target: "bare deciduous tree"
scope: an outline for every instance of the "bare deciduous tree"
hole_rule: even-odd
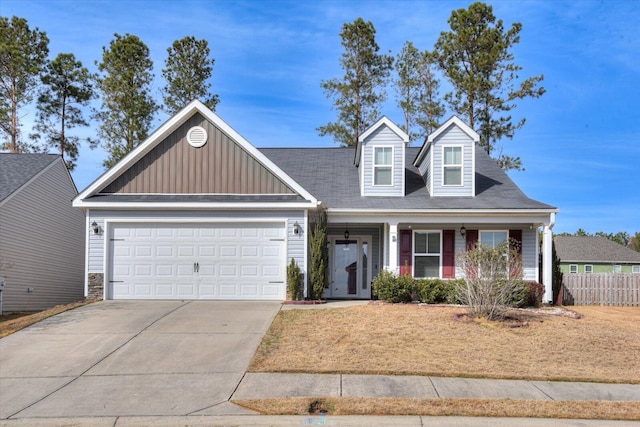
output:
[[[485,317],[490,320],[496,320],[504,318],[507,308],[520,305],[527,298],[528,292],[527,285],[523,281],[523,272],[522,259],[518,249],[519,242],[513,240],[502,243],[494,248],[480,244],[464,252],[460,252],[457,257],[459,265],[464,272],[465,280],[457,285],[455,289],[457,299],[462,303],[468,306],[470,317]]]

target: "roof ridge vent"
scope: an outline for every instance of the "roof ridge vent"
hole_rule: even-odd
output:
[[[191,127],[187,133],[187,142],[192,146],[196,148],[200,148],[206,144],[208,135],[206,129],[200,126]]]

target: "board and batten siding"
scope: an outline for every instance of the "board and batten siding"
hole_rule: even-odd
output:
[[[473,162],[474,160],[474,142],[465,132],[455,125],[451,125],[448,129],[433,142],[430,151],[432,154],[432,159],[433,189],[430,189],[432,196],[474,196],[474,175],[475,171]],[[463,186],[443,186],[443,146],[463,146]]]
[[[60,157],[46,171],[22,188],[13,196],[0,206],[0,253],[3,262],[12,266],[0,272],[6,281],[3,296],[3,312],[44,310],[55,305],[68,303],[84,299],[85,214],[79,209],[72,207],[72,199],[78,194]]]
[[[140,194],[296,194],[290,187],[254,158],[236,142],[200,114],[196,113],[114,181],[105,188],[101,193]],[[199,148],[192,147],[186,140],[187,132],[194,126],[202,126],[207,132],[207,143]]]
[[[362,186],[364,196],[404,196],[405,160],[405,144],[399,136],[386,126],[381,126],[363,141],[363,158],[359,165],[362,169]],[[373,186],[373,179],[374,147],[393,147],[393,186]]]
[[[304,211],[199,211],[114,211],[92,210],[89,213],[89,223],[95,221],[100,227],[101,233],[97,235],[91,232],[89,238],[88,265],[88,273],[104,273],[105,265],[105,221],[115,221],[126,222],[130,220],[136,222],[146,219],[150,222],[165,222],[180,221],[180,223],[188,223],[190,219],[197,223],[207,223],[207,219],[214,223],[232,224],[240,222],[286,220],[287,263],[293,258],[303,271],[306,272],[305,253],[305,235],[306,231]],[[296,221],[301,226],[301,233],[296,236],[293,232],[293,228]]]

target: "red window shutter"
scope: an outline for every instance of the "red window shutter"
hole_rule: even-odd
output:
[[[399,236],[400,240],[400,254],[399,258],[400,264],[400,275],[412,275],[412,230],[400,230]]]
[[[443,230],[443,252],[442,256],[443,274],[443,278],[455,278],[455,230]]]
[[[466,233],[466,242],[467,250],[474,249],[479,239],[479,234],[478,230],[467,230]]]
[[[511,240],[510,245],[513,250],[513,243],[516,243],[516,246],[518,254],[522,254],[522,230],[509,230],[509,239]]]

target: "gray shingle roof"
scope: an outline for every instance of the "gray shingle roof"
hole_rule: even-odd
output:
[[[554,242],[557,255],[561,262],[595,262],[618,263],[640,263],[640,253],[625,247],[604,237],[596,236],[554,236]]]
[[[59,157],[59,155],[51,154],[29,153],[0,153],[0,201],[4,200]]]
[[[552,206],[528,198],[485,152],[476,146],[476,197],[431,197],[418,170],[412,163],[421,147],[409,147],[405,153],[405,197],[360,197],[358,170],[353,164],[354,148],[264,148],[259,150],[304,188],[330,208],[393,209],[553,209]]]

